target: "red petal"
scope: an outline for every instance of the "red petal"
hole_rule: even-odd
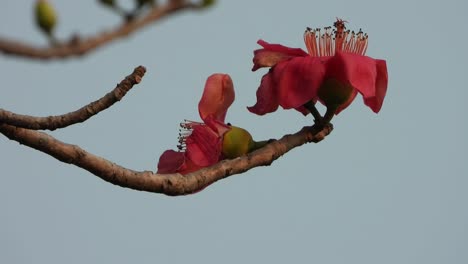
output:
[[[219,158],[221,154],[221,137],[216,133],[208,126],[204,125],[198,125],[193,128],[191,135],[187,137],[186,142],[187,147],[186,154],[189,159],[196,165],[202,167],[209,166],[219,161]]]
[[[254,71],[262,67],[271,67],[282,61],[295,57],[299,57],[308,56],[306,52],[299,48],[291,48],[278,44],[271,44],[266,42],[260,39],[257,43],[263,47],[263,49],[259,49],[254,51],[254,56],[253,60],[254,64],[252,71]]]
[[[186,159],[186,162],[185,162],[183,167],[178,171],[177,172],[183,175],[196,171],[202,168],[196,165],[192,162],[191,163],[190,159]]]
[[[325,62],[327,58],[312,57],[311,56],[294,58],[286,62],[281,63],[276,66],[273,72],[274,80],[277,85],[278,101],[281,106],[286,109],[295,108],[299,108],[307,102],[311,100],[315,102],[317,97],[317,91],[323,80],[325,73]]]
[[[220,122],[220,121],[208,118],[208,119],[205,120],[205,124],[213,130],[213,132],[217,133],[218,136],[221,137],[230,129],[230,126],[229,126],[224,123]]]
[[[270,69],[270,71],[262,77],[261,83],[256,93],[257,101],[255,105],[247,108],[249,111],[258,115],[264,115],[264,114],[276,111],[279,105],[276,86],[272,78],[273,74],[272,73],[273,69]]]
[[[202,97],[200,101],[198,106],[199,112],[201,119],[205,121],[210,118],[223,122],[225,118],[227,111],[229,107],[233,102],[235,98],[233,83],[229,75],[225,74],[213,74],[207,79]]]
[[[381,108],[386,94],[388,83],[388,74],[387,70],[386,61],[384,60],[378,60],[377,58],[376,63],[377,72],[376,81],[376,88],[375,97],[373,98],[364,99],[365,104],[369,106],[373,111],[377,113],[379,112]]]
[[[386,92],[388,80],[385,60],[376,60],[372,58],[351,53],[337,52],[335,56],[330,59],[327,66],[327,77],[336,78],[338,81],[352,85],[363,96],[365,104],[369,106],[375,113],[379,112],[383,102]]]
[[[179,171],[183,166],[185,162],[185,156],[183,152],[177,152],[173,150],[167,150],[160,156],[157,168],[157,173],[174,173]]]
[[[265,49],[274,52],[280,52],[290,56],[296,57],[297,56],[308,56],[308,53],[299,48],[292,48],[284,46],[280,44],[271,44],[267,42],[260,39],[256,42]]]
[[[276,110],[280,104],[284,109],[289,109],[294,108],[298,111],[304,114],[309,113],[302,106],[307,102],[311,100],[315,102],[317,99],[317,90],[322,82],[325,74],[325,63],[328,58],[308,57],[297,57],[287,61],[280,62],[269,71],[262,79],[261,85],[257,91],[257,102],[253,107],[249,107],[248,110],[256,114],[262,115]]]

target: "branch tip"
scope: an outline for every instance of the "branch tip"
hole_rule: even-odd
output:
[[[145,67],[141,66],[137,66],[131,74],[127,76],[110,92],[101,98],[84,106],[78,110],[61,115],[44,117],[39,117],[17,114],[6,110],[0,109],[0,123],[8,124],[13,126],[36,130],[53,130],[66,127],[77,123],[81,123],[111,106],[122,99],[130,89],[132,89],[134,85],[140,83],[146,71]]]

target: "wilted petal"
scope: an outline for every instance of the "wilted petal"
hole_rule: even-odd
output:
[[[376,60],[366,56],[363,56],[350,53],[337,52],[329,61],[327,67],[327,77],[335,78],[339,81],[345,84],[349,84],[356,89],[363,96],[365,104],[369,106],[376,114],[381,108],[386,91],[388,81],[386,65],[385,61],[381,60]]]
[[[205,121],[210,118],[223,122],[225,118],[227,111],[229,107],[233,102],[235,98],[233,83],[229,75],[225,74],[213,74],[207,79],[202,97],[200,101],[198,106],[199,112],[201,119]]]
[[[177,152],[173,150],[167,150],[160,156],[159,160],[157,168],[158,168],[157,173],[173,173],[177,172],[182,169],[183,166],[185,162],[185,156],[183,152]]]
[[[299,48],[291,48],[278,44],[271,44],[266,42],[260,39],[257,43],[263,47],[263,49],[259,49],[254,51],[254,56],[253,61],[254,65],[252,69],[254,71],[262,67],[271,67],[282,61],[287,60],[294,57],[298,57],[309,56],[306,52]]]
[[[186,142],[186,154],[189,159],[197,166],[204,167],[209,166],[219,161],[222,146],[221,145],[221,137],[216,133],[208,126],[204,125],[198,125],[193,128],[191,135],[187,137]]]

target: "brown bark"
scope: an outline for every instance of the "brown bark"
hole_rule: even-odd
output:
[[[86,151],[78,146],[64,143],[45,133],[4,124],[0,124],[0,132],[10,139],[45,153],[63,162],[75,165],[88,171],[106,181],[119,186],[136,190],[160,193],[173,196],[194,193],[217,181],[232,175],[239,174],[258,166],[267,166],[290,150],[309,142],[319,142],[333,130],[332,125],[307,127],[292,135],[287,135],[245,156],[230,160],[223,160],[214,165],[186,175],[176,174],[156,174],[150,171],[136,171],[128,169]]]
[[[223,160],[212,166],[185,175],[177,174],[156,174],[150,171],[137,171],[126,168],[88,152],[78,146],[62,142],[43,132],[39,132],[32,129],[54,129],[85,121],[92,116],[109,107],[122,98],[135,84],[139,83],[145,72],[144,66],[139,66],[112,91],[100,99],[74,112],[54,117],[36,117],[19,115],[4,110],[0,111],[0,132],[8,138],[45,153],[63,162],[75,165],[88,171],[108,182],[121,186],[137,190],[173,195],[184,195],[199,191],[217,181],[235,174],[239,174],[258,166],[267,166],[290,150],[309,142],[319,142],[333,130],[332,124],[322,125],[318,124],[311,127],[306,127],[292,135],[287,135],[276,141],[272,141],[264,147],[246,155],[232,160]]]

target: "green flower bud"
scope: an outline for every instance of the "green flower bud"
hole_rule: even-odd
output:
[[[55,11],[52,5],[46,0],[37,0],[35,8],[36,22],[40,29],[49,35],[51,35],[52,31],[54,28],[57,22],[57,16]]]
[[[202,0],[201,5],[201,6],[205,8],[213,6],[216,2],[216,0]]]
[[[111,7],[115,5],[115,1],[113,0],[99,0],[100,3],[104,5],[111,6]]]
[[[231,126],[230,130],[224,134],[222,148],[222,152],[225,157],[230,159],[234,158],[239,157],[248,153],[252,149],[255,144],[250,134],[247,130],[235,126]]]
[[[337,80],[332,78],[329,78],[324,81],[318,90],[318,96],[320,100],[324,103],[327,108],[334,108],[336,109],[345,104],[350,100],[354,92],[354,88],[348,84],[343,84]]]

